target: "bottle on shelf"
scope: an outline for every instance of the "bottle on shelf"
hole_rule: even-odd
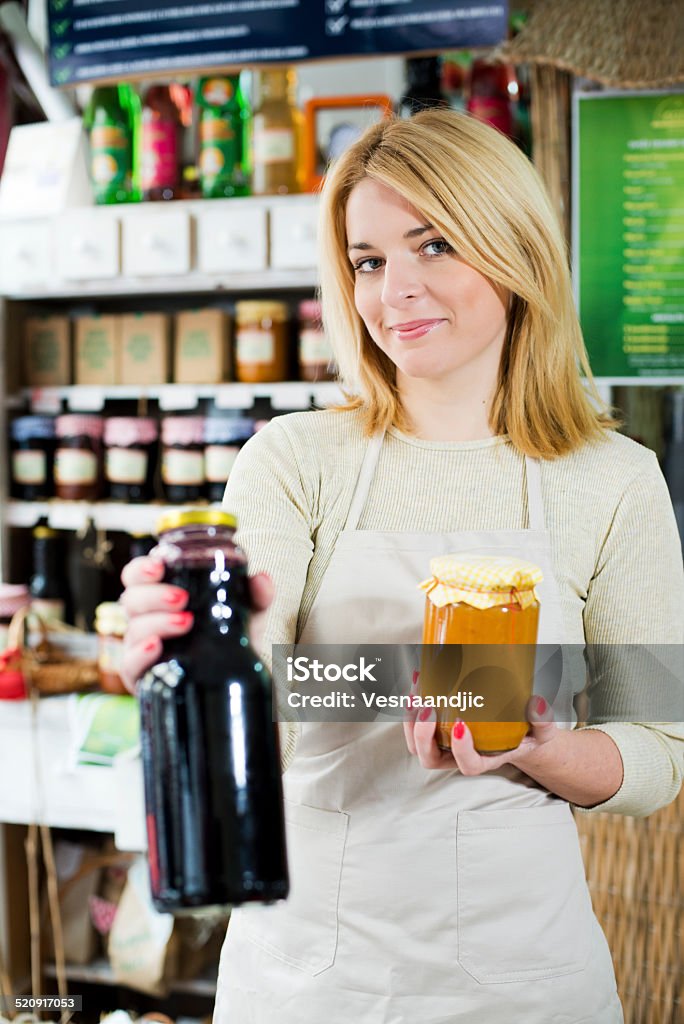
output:
[[[39,523],[32,531],[33,543],[33,574],[30,580],[31,609],[47,622],[55,620],[64,622],[71,621],[71,602],[66,573],[65,553],[59,532],[49,527],[43,523]]]
[[[398,115],[403,118],[408,118],[417,112],[427,107],[446,107],[448,103],[442,91],[442,83],[440,58],[435,56],[425,57],[408,58],[405,63],[406,88],[398,104]]]
[[[277,67],[260,71],[255,75],[258,98],[253,111],[252,128],[252,161],[253,167],[252,188],[254,195],[270,195],[302,192],[303,170],[301,155],[301,143],[303,127],[303,116],[296,104],[296,73],[293,68]]]
[[[517,86],[514,69],[505,63],[491,62],[484,58],[477,58],[472,65],[470,73],[467,109],[470,114],[480,120],[490,124],[512,139],[514,133],[514,123],[513,96],[517,96]]]
[[[468,76],[472,57],[469,51],[456,51],[443,54],[441,69],[441,91],[450,109],[462,112],[466,110],[466,92]]]
[[[671,392],[669,397],[670,413],[670,426],[666,444],[663,466],[664,473],[670,492],[682,544],[684,547],[684,389],[676,389]]]
[[[166,84],[155,84],[148,87],[144,96],[141,119],[141,178],[142,198],[147,201],[171,200],[178,197],[181,180],[181,144],[182,128],[181,113],[174,97],[173,86]]]
[[[139,680],[142,755],[152,899],[157,909],[164,912],[211,906],[237,905],[248,901],[269,902],[286,898],[289,889],[277,724],[273,716],[272,680],[248,639],[249,601],[246,557],[234,543],[235,519],[225,511],[204,509],[170,512],[158,524],[159,543],[153,554],[165,564],[165,581],[188,591],[194,626],[188,634],[165,640],[160,661]]]
[[[90,149],[90,170],[95,202],[99,204],[114,204],[138,201],[140,197],[138,165],[138,153],[140,129],[140,100],[132,85],[126,84],[99,86],[94,89],[84,115],[84,123],[88,133]]]
[[[206,198],[217,198],[249,195],[249,130],[251,114],[248,102],[241,87],[239,74],[200,78],[197,90],[197,102],[199,110],[199,172],[202,195]]]

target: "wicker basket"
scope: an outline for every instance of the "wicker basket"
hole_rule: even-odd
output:
[[[683,791],[673,803],[645,819],[638,819],[603,813],[575,814],[594,909],[606,935],[613,957],[619,993],[623,1003],[626,1024],[684,1024],[684,795]]]
[[[87,635],[81,630],[53,621],[47,622],[27,607],[15,613],[10,623],[8,634],[8,647],[3,656],[4,668],[20,671],[25,679],[27,692],[33,689],[42,695],[54,695],[87,690],[99,684],[97,660],[80,658],[57,644],[50,637],[50,633],[82,638]],[[29,624],[37,629],[38,641],[35,645],[28,643]]]

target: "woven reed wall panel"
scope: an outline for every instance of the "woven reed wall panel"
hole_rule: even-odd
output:
[[[674,803],[645,819],[637,819],[608,814],[575,814],[594,909],[606,935],[613,956],[619,992],[624,1006],[625,1024],[684,1024],[684,791]]]
[[[550,66],[533,66],[530,70],[531,100],[532,160],[545,184],[569,246],[571,230],[570,223],[571,207],[570,111],[571,76]]]

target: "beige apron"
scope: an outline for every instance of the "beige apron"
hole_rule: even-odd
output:
[[[608,945],[592,911],[575,825],[567,802],[553,796],[512,766],[476,777],[464,777],[456,770],[426,770],[407,751],[401,723],[325,722],[304,724],[295,760],[284,776],[291,895],[287,901],[272,907],[251,906],[234,911],[222,955],[215,1015],[216,1024],[571,1024],[622,1024]],[[560,644],[563,638],[560,598],[544,523],[539,464],[526,458],[529,530],[441,533],[358,531],[358,527],[384,437],[369,442],[347,519],[300,640],[307,643],[420,643],[425,596],[416,584],[428,575],[430,557],[454,551],[511,554],[537,563],[543,570],[539,642]]]

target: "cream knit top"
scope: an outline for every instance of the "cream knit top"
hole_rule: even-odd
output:
[[[617,433],[607,432],[604,441],[588,444],[569,455],[541,463],[542,496],[569,644],[675,644],[684,652],[684,582],[680,542],[667,487],[653,452]],[[231,472],[223,503],[238,519],[237,540],[247,554],[251,573],[266,571],[274,580],[275,596],[267,617],[264,657],[270,663],[270,645],[294,643],[301,634],[346,518],[367,443],[359,412],[326,410],[278,416],[243,447]],[[368,497],[357,527],[361,530],[402,531],[459,531],[527,528],[528,520],[524,459],[505,436],[469,442],[427,442],[390,429],[386,434]],[[684,723],[642,724],[618,722],[593,727],[610,734],[620,751],[625,769],[622,787],[611,799],[593,809],[642,816],[668,803],[678,794],[684,772]],[[299,727],[289,722],[283,727],[283,760],[287,767],[295,753]]]

